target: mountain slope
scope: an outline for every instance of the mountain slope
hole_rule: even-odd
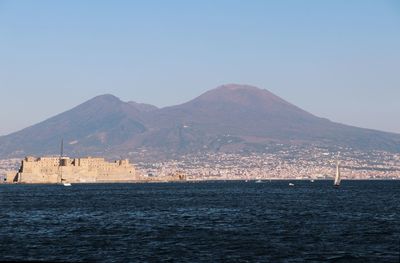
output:
[[[55,116],[49,119],[15,133],[0,138],[0,155],[17,156],[35,154],[51,154],[58,153],[61,139],[64,138],[64,146],[69,153],[87,154],[99,152],[104,152],[115,145],[121,144],[132,136],[146,131],[145,127],[142,123],[139,116],[140,112],[134,107],[127,103],[121,101],[117,98],[111,95],[100,95],[70,110]]]
[[[192,148],[197,144],[193,140],[198,141],[196,148],[207,146],[207,142],[214,144],[215,139],[225,141],[219,137],[229,135],[230,139],[228,141],[233,139],[241,144],[246,142],[260,144],[267,142],[294,143],[307,143],[337,145],[366,149],[384,149],[396,151],[400,150],[400,135],[353,127],[332,122],[326,119],[317,117],[293,105],[264,89],[260,89],[251,86],[230,84],[213,89],[186,103],[162,109],[153,113],[145,120],[148,126],[159,130],[159,135],[164,136],[164,142],[174,133],[176,138],[181,136],[182,140],[174,145],[181,148],[188,143],[188,148]],[[170,132],[165,132],[167,127]]]
[[[306,126],[322,120],[304,111],[272,94],[266,90],[262,90],[250,86],[232,85],[221,86],[213,90],[209,91],[189,102],[176,106],[165,108],[160,111],[158,115],[154,114],[153,124],[161,123],[163,126],[184,124],[189,125],[201,125],[206,129],[217,133],[226,132],[232,132],[243,135],[255,135],[264,136],[270,133],[278,135],[282,131],[276,129],[291,129],[291,127]]]
[[[150,104],[142,103],[138,103],[133,101],[129,101],[128,104],[129,104],[138,110],[138,111],[143,112],[149,112],[159,109],[155,106]]]
[[[151,105],[132,102],[123,102],[111,95],[98,96],[74,108],[28,128],[0,138],[0,157],[48,154],[58,153],[60,140],[64,138],[65,151],[71,155],[124,155],[138,148],[151,152],[177,153],[209,151],[250,151],[264,149],[269,143],[300,144],[310,144],[324,146],[335,146],[349,147],[364,150],[384,150],[400,152],[400,135],[355,127],[336,123],[315,116],[289,103],[266,90],[246,85],[229,84],[215,88],[186,103],[160,109]]]

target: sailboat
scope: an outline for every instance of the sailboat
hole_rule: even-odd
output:
[[[341,180],[340,169],[340,162],[337,158],[336,165],[336,175],[334,181],[334,187],[339,187],[340,185]],[[338,153],[338,157],[339,159],[339,155]]]

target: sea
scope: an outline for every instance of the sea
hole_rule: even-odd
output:
[[[313,181],[264,181],[260,183],[253,181],[221,181],[170,183],[106,184],[74,184],[70,187],[59,185],[0,185],[0,261],[19,262],[37,261],[52,262],[364,262],[400,262],[400,181],[342,181],[340,188],[334,188],[331,181]]]

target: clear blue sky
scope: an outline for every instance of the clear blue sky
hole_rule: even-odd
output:
[[[400,1],[369,0],[295,1],[278,0],[242,1],[229,0],[167,1],[8,1],[0,0],[0,136],[36,123],[73,107],[99,94],[110,93],[122,99],[164,106],[182,103],[216,86],[227,83],[243,83],[265,88],[313,114],[343,123],[400,133]]]

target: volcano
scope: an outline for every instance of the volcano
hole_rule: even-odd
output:
[[[166,152],[178,154],[207,151],[259,151],[272,144],[299,144],[332,147],[344,147],[363,150],[380,150],[400,152],[400,134],[391,133],[360,128],[333,122],[307,112],[266,90],[247,85],[228,84],[210,90],[190,101],[179,105],[161,108],[142,103],[124,102],[112,95],[104,95],[98,96],[72,109],[32,126],[0,138],[0,156],[4,158],[58,153],[59,141],[64,138],[66,151],[75,155],[118,155],[122,156],[136,149],[157,152]]]

